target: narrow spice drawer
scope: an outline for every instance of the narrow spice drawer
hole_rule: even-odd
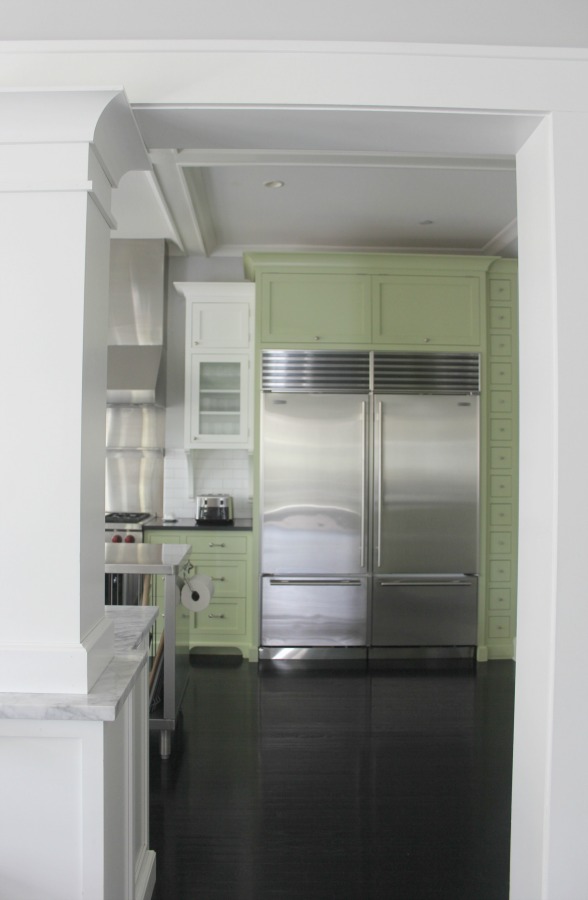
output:
[[[488,635],[490,639],[509,639],[511,636],[511,621],[510,616],[497,616],[491,615],[488,619]]]
[[[510,588],[491,588],[489,592],[489,609],[492,611],[509,611],[511,606],[511,593]]]
[[[510,330],[512,327],[512,314],[510,308],[498,306],[490,309],[490,329],[501,329]]]
[[[490,436],[493,441],[512,441],[513,431],[512,419],[492,419],[490,425]]]
[[[511,282],[507,279],[495,279],[490,281],[489,288],[490,300],[493,301],[505,302],[511,300]]]
[[[512,497],[512,476],[503,475],[495,475],[490,477],[490,495],[493,497]]]
[[[511,564],[510,560],[501,559],[490,562],[490,578],[491,582],[508,582],[511,578]]]
[[[510,363],[502,362],[493,362],[490,367],[490,380],[492,384],[512,384],[512,367]]]
[[[490,353],[492,357],[503,356],[512,357],[512,339],[510,335],[495,334],[490,336]]]
[[[205,554],[208,556],[219,554],[224,555],[245,555],[247,552],[247,535],[233,533],[229,534],[224,531],[209,531],[197,534],[192,534],[190,540],[194,554]]]
[[[490,455],[490,464],[492,469],[507,468],[511,468],[512,464],[512,449],[509,447],[492,447]]]
[[[512,536],[511,532],[501,532],[497,531],[490,534],[490,553],[495,556],[510,554],[512,550]]]
[[[490,398],[490,408],[492,413],[510,413],[512,410],[512,392],[508,391],[496,391],[492,390]]]
[[[507,503],[490,503],[490,519],[491,525],[498,526],[507,526],[512,524],[512,505]]]

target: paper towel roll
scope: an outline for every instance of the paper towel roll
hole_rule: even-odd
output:
[[[181,603],[187,609],[193,612],[200,612],[208,607],[214,592],[214,588],[211,577],[204,575],[195,575],[186,581],[181,590]]]

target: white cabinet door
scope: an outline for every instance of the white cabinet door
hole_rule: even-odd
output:
[[[189,372],[190,402],[186,406],[186,445],[192,448],[216,448],[225,446],[245,448],[249,447],[249,417],[248,413],[249,379],[249,354],[205,355],[198,353],[191,355],[188,362]]]
[[[194,301],[190,303],[187,321],[187,328],[190,339],[190,351],[198,351],[210,352],[220,348],[224,353],[228,350],[247,350],[249,346],[250,324],[250,308],[249,304],[237,301],[233,302],[219,300],[208,302]]]

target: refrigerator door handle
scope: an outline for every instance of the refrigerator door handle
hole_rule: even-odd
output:
[[[367,483],[366,462],[366,449],[367,437],[366,433],[367,419],[367,402],[363,400],[361,405],[362,409],[361,413],[362,423],[362,442],[361,461],[363,477],[363,487],[361,499],[360,559],[360,568],[363,569],[365,565],[365,553],[366,531],[365,525],[366,513],[366,487]]]
[[[362,581],[355,579],[313,579],[309,578],[293,579],[276,579],[270,578],[269,582],[271,586],[360,586]]]
[[[380,400],[377,405],[377,474],[376,472],[378,485],[377,492],[377,567],[379,568],[381,564],[381,545],[382,523],[382,403]]]
[[[408,586],[412,587],[433,586],[449,586],[464,587],[471,586],[473,582],[464,580],[442,580],[434,581],[400,580],[380,582],[380,587],[385,587]]]

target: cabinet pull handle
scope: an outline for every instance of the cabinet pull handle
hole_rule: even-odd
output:
[[[415,587],[427,587],[431,586],[436,587],[467,587],[472,585],[472,581],[447,580],[449,581],[405,581],[400,580],[396,581],[384,581],[380,582],[380,587],[394,587],[398,586]]]
[[[221,547],[221,548],[225,547],[225,544],[223,543],[218,543],[210,542],[209,545],[210,548],[217,547]]]
[[[216,619],[222,619],[226,618],[224,614],[219,614],[209,613],[207,618]]]
[[[320,341],[320,336],[316,335],[318,336],[315,336],[314,340],[316,341]]]
[[[213,576],[211,579],[213,581],[223,582],[225,581],[225,577],[224,576],[216,577]]]

